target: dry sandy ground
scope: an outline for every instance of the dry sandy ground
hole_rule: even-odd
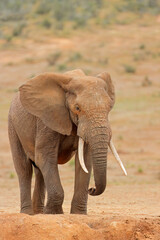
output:
[[[160,68],[157,60],[148,59],[143,63],[137,63],[137,73],[134,75],[127,75],[122,72],[122,67],[118,65],[117,60],[113,58],[113,63],[107,67],[113,76],[117,92],[117,103],[110,116],[114,141],[128,173],[128,177],[125,177],[109,152],[108,158],[108,185],[105,192],[101,196],[93,197],[89,196],[88,209],[88,216],[69,215],[71,199],[72,199],[74,183],[74,168],[73,164],[67,164],[60,167],[60,174],[65,193],[64,208],[65,214],[53,216],[47,215],[27,216],[23,214],[19,214],[19,195],[18,180],[14,168],[9,147],[7,132],[7,115],[10,102],[14,94],[16,88],[27,78],[34,74],[46,71],[51,70],[46,61],[46,56],[57,49],[64,51],[76,51],[82,42],[80,51],[84,52],[95,49],[98,53],[98,44],[101,40],[106,38],[106,42],[111,40],[101,54],[108,52],[113,57],[123,52],[119,47],[126,36],[121,34],[123,29],[111,29],[101,37],[102,33],[99,34],[94,43],[90,43],[90,37],[93,39],[92,33],[88,40],[77,36],[71,40],[67,39],[52,39],[39,42],[27,40],[24,44],[17,42],[15,47],[1,49],[0,68],[0,178],[0,239],[7,240],[18,239],[58,239],[93,239],[126,240],[133,239],[138,240],[147,239],[160,240],[160,163],[159,150],[160,142],[159,138],[160,100]],[[136,38],[134,34],[138,31],[133,27],[132,32],[129,28],[128,39],[132,43],[132,47],[145,41],[149,41],[151,35],[154,42],[154,46],[160,42],[155,28],[146,29],[137,29],[144,34]],[[96,64],[93,56],[93,62],[84,62],[73,64],[73,68],[77,67],[84,66],[94,74],[105,70],[105,66],[98,65],[98,69],[95,70]],[[141,82],[144,76],[150,74],[153,85],[146,87],[142,87]],[[131,50],[128,41],[125,47],[126,52]],[[111,39],[117,35],[115,42]],[[94,184],[92,176],[91,185]],[[133,36],[129,35],[133,32]],[[63,61],[65,61],[65,55]]]

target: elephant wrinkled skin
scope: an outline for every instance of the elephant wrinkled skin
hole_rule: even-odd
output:
[[[63,74],[47,73],[41,74],[29,80],[19,88],[19,91],[13,100],[11,106],[9,113],[9,136],[12,154],[15,167],[19,180],[21,204],[21,212],[29,214],[41,213],[54,214],[64,213],[62,207],[64,196],[64,192],[60,180],[58,169],[58,164],[63,164],[69,161],[75,153],[75,184],[74,193],[71,205],[71,213],[83,214],[87,214],[87,205],[88,193],[91,195],[99,195],[105,190],[106,184],[106,171],[108,146],[111,139],[111,131],[108,119],[108,115],[114,104],[115,98],[113,85],[109,74],[104,72],[96,77],[86,76],[82,70],[77,69]],[[78,154],[78,141],[80,137],[84,142],[84,150],[83,150],[85,165],[88,172],[83,171],[80,164]],[[32,201],[31,200],[31,189],[32,167],[34,165],[35,179],[35,184]],[[95,183],[95,188],[88,189],[90,178],[91,169],[93,166],[93,170]],[[45,188],[47,192],[47,202],[44,208]]]

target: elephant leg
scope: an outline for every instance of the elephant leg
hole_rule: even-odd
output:
[[[53,143],[50,147],[48,142],[48,145],[43,147],[39,149],[37,145],[36,154],[36,164],[39,168],[43,176],[47,192],[47,201],[46,205],[44,209],[44,213],[49,214],[59,214],[63,213],[62,204],[63,204],[64,196],[64,192],[61,183],[58,170],[57,157],[59,142],[53,141],[55,142],[55,146],[53,148]]]
[[[64,192],[61,184],[59,175],[57,163],[53,165],[46,162],[45,166],[41,170],[44,178],[45,184],[47,191],[47,201],[46,205],[44,209],[44,213],[47,214],[62,214],[63,212],[62,206],[64,198]]]
[[[78,153],[76,153],[75,162],[75,181],[74,194],[71,205],[71,213],[76,214],[87,214],[87,206],[88,194],[88,190],[91,172],[91,157],[90,150],[88,145],[85,145],[84,152],[84,154],[85,164],[88,170],[88,173],[85,173],[80,165],[78,157]]]
[[[13,159],[14,165],[18,176],[20,191],[20,196],[21,208],[20,212],[32,215],[33,214],[31,198],[31,186],[32,170],[32,166],[30,161],[27,157],[25,153],[18,137],[13,127],[10,122],[9,127],[9,136],[11,148]]]
[[[36,145],[35,152],[35,163],[36,165],[40,170],[43,176],[46,189],[47,193],[47,202],[45,207],[44,208],[44,213],[49,214],[59,214],[63,213],[62,204],[63,204],[64,196],[64,192],[61,183],[58,170],[58,152],[60,141],[60,134],[55,132],[44,125],[43,122],[38,122],[37,129]]]
[[[43,213],[44,208],[45,192],[45,188],[44,179],[42,174],[39,168],[35,167],[34,166],[35,178],[35,183],[34,190],[33,194],[32,203],[34,214],[36,214]]]

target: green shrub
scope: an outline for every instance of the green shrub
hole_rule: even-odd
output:
[[[69,166],[71,166],[71,167],[75,165],[75,158],[73,157],[69,162]]]
[[[51,9],[48,3],[46,2],[41,2],[37,8],[36,11],[37,14],[42,15],[43,15],[50,12]]]
[[[16,37],[17,36],[21,35],[22,32],[25,26],[25,24],[21,24],[17,26],[13,29],[12,35]]]
[[[87,19],[86,19],[82,17],[83,18],[79,18],[75,19],[73,27],[73,29],[83,28],[86,24],[87,26]]]
[[[61,72],[66,70],[67,68],[66,64],[62,63],[64,64],[60,64],[57,66],[57,70]]]
[[[143,50],[144,48],[145,50],[145,44],[141,44],[139,47],[139,49]]]
[[[51,28],[52,24],[48,19],[44,19],[42,23],[42,26],[48,29]]]
[[[12,41],[13,37],[11,35],[7,35],[6,37],[5,35],[5,38],[8,43]]]
[[[13,66],[15,64],[13,62],[9,62],[4,65],[6,66]]]
[[[126,73],[135,73],[136,71],[135,67],[134,67],[130,65],[124,65],[124,69]]]
[[[10,180],[11,179],[15,178],[15,175],[12,171],[9,176]]]
[[[81,53],[77,52],[76,52],[72,54],[69,59],[69,62],[73,62],[78,61],[82,59],[82,57]]]
[[[139,166],[137,172],[139,173],[143,173],[143,170],[141,166]]]

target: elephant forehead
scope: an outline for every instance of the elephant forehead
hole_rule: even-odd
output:
[[[86,76],[84,77],[78,77],[74,78],[71,82],[71,86],[74,86],[77,90],[78,88],[81,89],[92,89],[96,88],[96,89],[100,88],[104,88],[105,87],[105,83],[102,79],[95,77]]]
[[[91,109],[95,109],[95,111],[100,111],[107,108],[109,104],[109,98],[105,91],[106,90],[100,91],[102,92],[97,92],[96,90],[91,93],[87,90],[78,96],[77,97],[77,102],[81,108],[88,109],[88,107],[91,111]]]

